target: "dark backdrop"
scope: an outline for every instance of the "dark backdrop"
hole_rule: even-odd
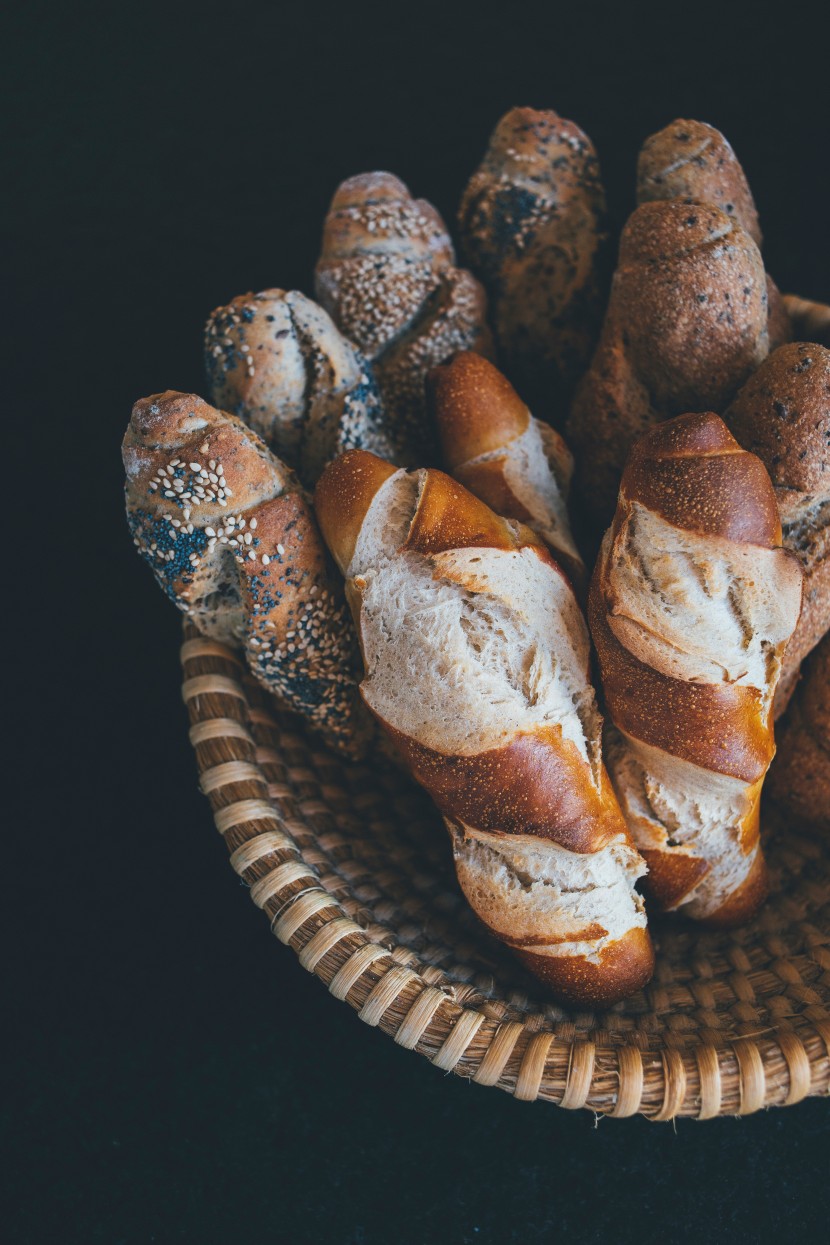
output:
[[[828,1105],[818,1101],[742,1120],[652,1125],[638,1118],[617,1122],[521,1103],[444,1075],[360,1023],[277,945],[233,876],[197,785],[179,693],[178,621],[134,556],[121,514],[119,444],[134,398],[166,387],[203,390],[199,339],[206,312],[241,291],[273,285],[309,289],[328,196],[342,176],[374,167],[393,169],[452,219],[458,195],[500,113],[515,103],[554,107],[586,128],[598,146],[617,223],[631,209],[635,153],[644,137],[676,116],[702,117],[725,130],[743,161],[762,213],[768,266],[784,290],[829,297],[827,22],[794,5],[769,20],[751,8],[668,5],[651,15],[630,6],[504,4],[499,10],[449,4],[164,5],[22,5],[5,18],[4,127],[11,159],[3,190],[10,277],[2,477],[14,496],[6,505],[10,780],[16,803],[5,827],[10,1030],[15,1040],[4,1097],[11,1238],[19,1242],[384,1242],[677,1241],[819,1241],[827,1225]]]

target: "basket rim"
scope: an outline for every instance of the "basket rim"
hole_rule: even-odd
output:
[[[692,1050],[664,1042],[659,1050],[625,1044],[564,1037],[537,1023],[503,1020],[491,1004],[464,1000],[477,992],[440,984],[442,974],[404,946],[389,946],[356,922],[324,886],[312,862],[305,861],[289,826],[269,794],[268,781],[260,765],[252,728],[265,725],[280,729],[273,715],[251,702],[249,680],[239,655],[224,644],[204,637],[185,620],[182,695],[191,720],[190,740],[197,755],[201,789],[211,803],[216,827],[229,847],[232,868],[249,886],[253,902],[267,913],[273,933],[296,954],[302,966],[319,978],[334,997],[348,1004],[365,1023],[380,1028],[401,1046],[425,1056],[436,1066],[484,1086],[496,1086],[523,1101],[542,1099],[568,1109],[586,1109],[619,1119],[639,1113],[656,1122],[686,1116],[702,1120],[725,1115],[745,1115],[771,1105],[791,1105],[806,1097],[830,1095],[830,1012],[820,1005],[805,1008],[807,1025],[797,1029],[785,1019],[763,1035],[700,1041]],[[824,969],[830,969],[830,950],[818,945],[815,956]]]

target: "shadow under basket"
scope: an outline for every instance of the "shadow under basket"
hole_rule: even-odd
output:
[[[280,711],[248,674],[237,653],[185,626],[183,689],[202,785],[237,872],[276,935],[329,990],[401,1046],[416,1051],[444,1070],[515,1095],[622,1118],[640,1112],[652,1120],[744,1114],[830,1092],[830,843],[797,828],[766,825],[766,848],[772,875],[772,894],[757,920],[740,930],[714,933],[678,919],[651,922],[658,962],[649,987],[604,1013],[570,1012],[546,1000],[542,987],[478,925],[456,886],[448,836],[433,805],[419,788],[390,765],[343,762]]]

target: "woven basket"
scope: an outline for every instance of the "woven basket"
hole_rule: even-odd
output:
[[[281,718],[234,652],[185,626],[183,689],[201,780],[236,870],[281,941],[291,946],[302,964],[363,1019],[446,1070],[526,1100],[538,1099],[622,1118],[639,1112],[654,1120],[746,1114],[830,1091],[830,845],[797,829],[766,826],[772,895],[754,924],[730,933],[705,932],[683,921],[651,920],[658,962],[648,989],[601,1014],[568,1012],[550,1002],[512,956],[482,931],[458,891],[444,825],[424,793],[392,767],[345,764],[305,734],[293,719]],[[797,339],[830,343],[830,307],[786,296]]]
[[[527,1100],[537,1099],[620,1117],[640,1112],[654,1120],[744,1114],[830,1092],[830,855],[827,843],[791,828],[767,835],[773,885],[771,898],[754,924],[731,933],[708,933],[681,921],[651,921],[658,956],[655,977],[647,989],[604,1013],[568,1012],[546,1000],[540,987],[505,950],[478,927],[456,885],[448,838],[436,810],[421,790],[392,768],[344,763],[304,734],[293,719],[281,718],[234,652],[186,627],[183,649],[184,691],[201,780],[237,872],[276,933],[335,996],[406,1048],[418,1051],[438,1067]]]

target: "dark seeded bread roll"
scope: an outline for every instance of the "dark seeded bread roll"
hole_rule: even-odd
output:
[[[500,359],[508,374],[545,418],[562,423],[572,387],[585,369],[598,337],[606,282],[607,242],[605,197],[595,150],[588,136],[576,125],[553,112],[514,107],[496,126],[483,160],[464,190],[458,216],[464,255],[488,291]]]
[[[208,636],[242,647],[253,675],[288,708],[300,714],[328,744],[349,755],[361,753],[371,732],[369,720],[358,699],[356,678],[359,656],[340,581],[328,557],[310,504],[293,474],[243,422],[212,407],[194,395],[168,391],[136,402],[123,444],[128,522],[135,544],[168,597]]]
[[[805,578],[801,618],[788,646],[775,703],[776,717],[783,712],[796,684],[801,662],[830,628],[830,350],[817,344],[791,343],[776,349],[742,388],[723,417],[740,444],[760,458],[772,479],[782,520],[784,545],[798,557]]]
[[[779,728],[778,751],[769,773],[768,790],[773,801],[794,818],[830,830],[830,633],[819,644],[805,663],[804,674],[788,714]]]
[[[589,370],[577,391],[565,431],[576,458],[575,493],[595,527],[606,524],[612,516],[622,469],[634,440],[660,421],[688,410],[724,410],[742,384],[768,354],[768,299],[764,267],[756,244],[732,219],[714,207],[675,202],[646,202],[633,213],[624,229],[602,335]]]

